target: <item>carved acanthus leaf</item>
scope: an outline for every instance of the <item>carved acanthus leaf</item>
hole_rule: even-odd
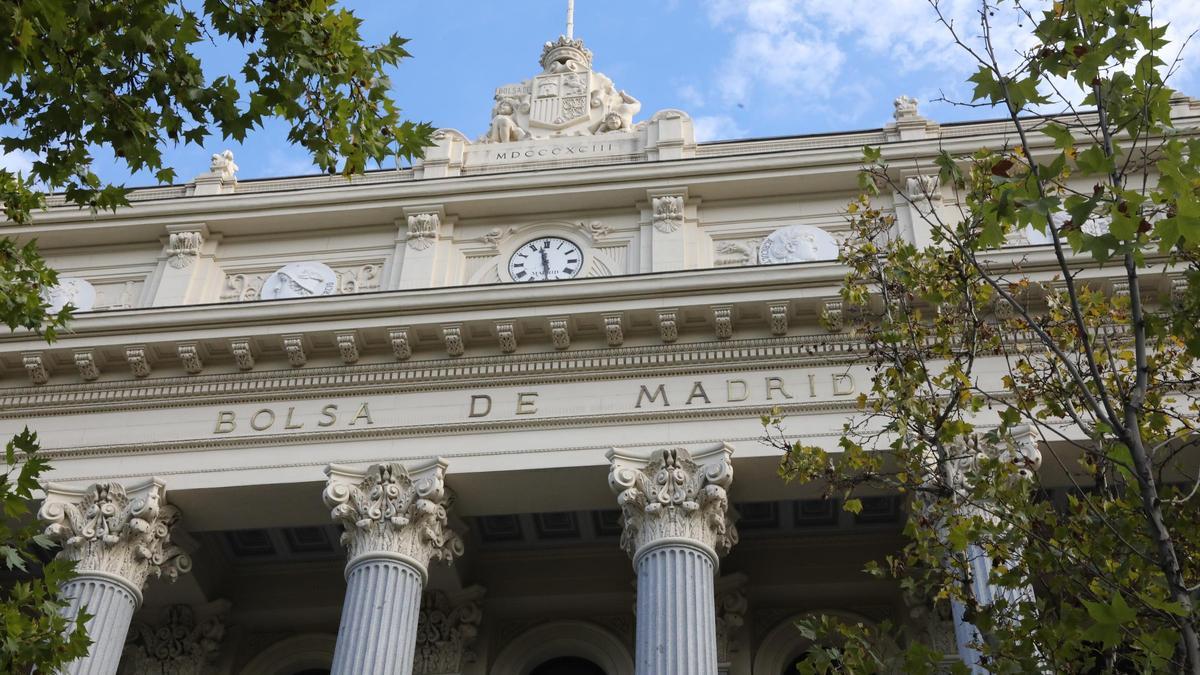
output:
[[[177,346],[178,356],[186,372],[190,374],[197,374],[203,371],[203,362],[199,352],[199,344],[195,342],[181,343]]]
[[[31,383],[38,385],[45,384],[49,378],[49,370],[41,353],[27,353],[22,356],[23,365],[30,379]]]
[[[678,338],[677,310],[673,309],[658,310],[657,316],[660,335],[663,342],[668,343],[675,342]]]
[[[198,257],[204,242],[204,234],[199,231],[183,231],[169,233],[167,247],[168,263],[172,268],[181,269],[189,267]]]
[[[351,561],[377,552],[404,555],[426,568],[431,560],[451,561],[463,553],[463,542],[449,526],[447,510],[448,497],[444,482],[446,464],[440,460],[411,470],[399,463],[375,464],[362,473],[351,468],[332,465],[327,469],[329,479],[324,495],[325,504],[330,507],[332,519],[343,526],[342,542]]]
[[[607,345],[611,347],[617,347],[622,345],[624,341],[623,326],[624,315],[621,313],[612,313],[603,315]]]
[[[726,554],[738,540],[737,532],[728,514],[727,490],[732,482],[731,449],[722,445],[717,451],[706,453],[698,463],[685,448],[656,450],[647,458],[632,457],[614,449],[610,455],[609,485],[618,496],[618,504],[622,512],[623,532],[620,545],[633,558],[646,546],[663,539],[690,539],[706,546],[718,555]]]
[[[665,195],[652,197],[652,223],[656,230],[665,233],[675,232],[684,223],[684,197],[680,195]]]
[[[153,480],[128,490],[117,482],[96,483],[81,492],[53,484],[46,485],[47,496],[39,512],[39,518],[47,524],[44,534],[64,546],[59,555],[76,562],[76,572],[100,572],[115,575],[125,580],[135,589],[143,588],[149,576],[164,577],[171,581],[191,568],[190,558],[171,541],[171,532],[180,519],[180,511],[166,503],[164,486],[160,481]]]
[[[225,632],[224,616],[219,614],[198,622],[191,607],[184,605],[175,605],[168,608],[164,622],[154,626],[143,623],[135,623],[131,628],[121,660],[119,675],[202,675],[209,672],[210,664],[217,658]]]
[[[409,328],[406,327],[390,328],[388,333],[394,356],[399,360],[406,360],[412,357],[412,346]]]
[[[81,350],[74,353],[74,361],[82,379],[89,381],[93,381],[99,378],[100,372],[93,350]]]
[[[440,216],[436,213],[419,213],[407,216],[408,231],[407,238],[408,246],[419,251],[424,251],[431,247],[437,240],[440,227]]]
[[[441,591],[429,591],[424,596],[418,620],[413,675],[440,675],[461,673],[465,664],[472,662],[476,659],[472,647],[478,635],[482,614],[478,601],[483,594],[483,588],[476,586],[468,590],[467,597],[452,601],[448,595]]]

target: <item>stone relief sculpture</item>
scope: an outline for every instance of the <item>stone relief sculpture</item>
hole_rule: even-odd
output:
[[[670,233],[679,229],[684,221],[684,197],[679,195],[665,195],[652,198],[652,223],[656,230],[665,233]]]
[[[229,150],[224,150],[223,152],[212,155],[210,163],[210,173],[217,175],[224,181],[231,181],[235,180],[235,175],[239,168],[235,162],[233,153]]]
[[[919,115],[918,105],[919,103],[917,99],[906,95],[901,95],[893,101],[894,111],[893,115],[895,119],[915,117]]]
[[[591,133],[596,134],[618,132],[630,132],[634,131],[633,118],[641,108],[642,103],[623,90],[609,96],[611,102],[615,102],[610,108],[610,112],[606,113],[604,117],[591,128]]]
[[[76,311],[91,311],[94,307],[96,300],[96,289],[87,281],[80,278],[60,277],[57,285],[43,290],[42,298],[48,305],[47,312],[56,313],[69,304],[73,306]]]
[[[436,242],[440,225],[440,216],[436,213],[420,213],[407,216],[408,231],[407,238],[408,247],[418,250],[426,250]]]
[[[189,267],[199,255],[202,246],[204,242],[203,234],[198,231],[170,232],[167,247],[169,256],[168,262],[171,267],[177,269],[183,269]]]
[[[529,137],[528,132],[521,128],[513,117],[517,110],[517,106],[513,99],[505,97],[499,100],[493,111],[493,115],[488,132],[481,140],[486,143],[502,143],[520,141]]]
[[[286,265],[267,278],[263,283],[260,298],[265,299],[279,299],[329,295],[335,292],[337,284],[337,277],[335,272],[324,264],[315,262],[299,262]]]
[[[629,93],[616,89],[609,78],[592,70],[592,54],[580,40],[564,36],[545,44],[541,59],[542,72],[526,82],[502,86],[496,90],[492,119],[487,132],[478,141],[485,143],[503,143],[542,138],[633,132],[635,128],[633,118],[641,110],[641,103]]]
[[[839,248],[836,239],[827,232],[817,227],[806,225],[791,225],[776,230],[765,239],[759,251],[759,263],[764,264],[774,264],[828,260],[837,259]]]

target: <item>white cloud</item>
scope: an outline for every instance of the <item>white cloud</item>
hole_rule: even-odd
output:
[[[688,84],[679,88],[678,95],[687,106],[694,109],[704,107],[705,103],[705,98],[699,88],[694,84]]]
[[[803,38],[796,32],[779,33],[754,30],[738,34],[735,38],[733,51],[720,70],[717,80],[718,89],[725,102],[742,103],[761,87],[775,94],[790,97],[806,94],[824,98],[837,80],[845,56],[835,43],[815,38]]]
[[[973,69],[970,57],[954,48],[949,31],[940,23],[928,0],[843,0],[839,2],[814,2],[810,0],[706,0],[709,21],[733,33],[732,49],[716,73],[716,89],[727,103],[737,103],[757,95],[796,100],[811,108],[838,97],[845,84],[876,77],[925,71],[949,85],[957,84]],[[980,33],[978,16],[979,0],[942,0],[938,5],[964,41],[975,41]],[[992,27],[995,42],[1006,47],[1001,60],[1016,63],[1018,50],[1032,43],[1029,28],[1008,20]]]
[[[718,140],[725,140],[744,137],[747,132],[731,117],[723,115],[697,117],[693,121],[696,139],[699,142]]]
[[[25,151],[17,150],[0,155],[0,167],[11,172],[19,172],[24,176],[28,177],[33,167],[33,162],[37,159],[36,155]]]

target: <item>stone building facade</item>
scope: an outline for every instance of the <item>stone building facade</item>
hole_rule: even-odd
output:
[[[787,671],[810,647],[793,627],[796,618],[817,613],[912,624],[954,659],[954,622],[908,608],[897,587],[861,574],[862,564],[899,547],[903,504],[891,494],[868,498],[858,516],[776,477],[777,454],[762,442],[761,415],[778,406],[797,437],[832,447],[868,378],[855,337],[843,329],[837,249],[864,145],[883,146],[912,195],[882,195],[904,237],[928,242],[915,209],[949,209],[932,176],[931,157],[1005,142],[1005,122],[938,125],[904,97],[886,127],[864,132],[697,144],[688,114],[672,109],[641,117],[639,101],[592,68],[592,54],[576,39],[548,42],[535,77],[497,89],[488,130],[475,140],[448,128],[414,167],[359,176],[239,180],[232,154],[213,155],[211,170],[187,184],[136,190],[130,208],[96,215],[56,206],[13,235],[36,238],[63,281],[47,299],[79,308],[71,330],[51,346],[26,333],[0,337],[0,433],[36,427],[55,467],[40,516],[80,566],[72,597],[95,614],[93,651],[73,672],[281,675],[392,673],[495,675],[724,673],[774,675]],[[1048,255],[1033,241],[1013,241],[1023,256]],[[1181,99],[1178,116],[1195,120],[1200,107]]]

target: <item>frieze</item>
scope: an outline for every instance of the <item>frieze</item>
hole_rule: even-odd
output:
[[[138,425],[130,428],[126,414],[119,412],[98,412],[89,417],[90,439],[121,438],[127,448],[144,443],[166,452],[170,446],[203,444],[206,439],[224,439],[241,443],[262,438],[272,443],[367,434],[409,436],[460,431],[474,427],[491,430],[543,426],[570,426],[623,421],[634,423],[664,419],[685,419],[691,417],[737,417],[751,420],[776,407],[787,410],[853,409],[859,389],[868,382],[866,371],[827,367],[782,369],[766,374],[711,374],[586,383],[550,382],[531,387],[511,386],[479,390],[463,389],[438,392],[411,392],[276,403],[214,404],[142,412]],[[47,448],[63,449],[55,430],[47,430],[43,440]]]
[[[334,294],[350,294],[380,289],[382,262],[374,262],[364,264],[331,266],[336,278]],[[263,285],[275,270],[246,271],[227,274],[222,287],[222,291],[219,299],[223,302],[243,302],[259,300]]]

